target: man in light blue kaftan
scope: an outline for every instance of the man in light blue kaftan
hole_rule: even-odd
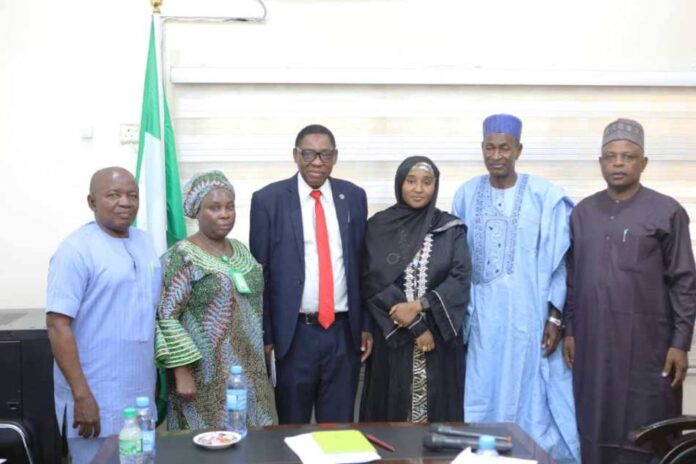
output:
[[[147,396],[154,405],[155,375],[154,351],[155,311],[161,284],[160,264],[149,235],[130,226],[138,210],[138,187],[130,172],[120,168],[107,168],[96,172],[92,179],[88,204],[95,214],[95,221],[83,225],[64,240],[50,260],[46,309],[48,332],[56,362],[54,366],[54,390],[56,414],[61,433],[65,433],[73,464],[90,463],[107,436],[118,434],[123,424],[123,409],[134,404],[137,396]]]
[[[539,177],[515,172],[514,165],[521,152],[521,122],[516,116],[492,115],[484,121],[483,157],[489,174],[469,180],[458,189],[453,202],[453,213],[464,221],[468,228],[467,236],[473,263],[472,287],[465,332],[468,342],[464,405],[464,417],[467,422],[515,422],[560,463],[580,462],[571,373],[563,361],[561,350],[556,349],[560,339],[561,314],[566,296],[565,254],[569,247],[569,217],[573,205],[562,189]]]

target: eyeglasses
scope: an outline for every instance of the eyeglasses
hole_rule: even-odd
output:
[[[316,159],[317,155],[323,163],[327,163],[332,161],[336,153],[336,149],[319,152],[309,149],[302,149],[298,147],[294,147],[300,154],[302,158],[305,163],[311,163]]]

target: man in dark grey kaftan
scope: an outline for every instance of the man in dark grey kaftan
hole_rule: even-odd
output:
[[[643,129],[636,121],[619,119],[605,128],[600,165],[608,188],[581,201],[573,211],[571,218],[572,249],[568,259],[568,294],[564,315],[566,323],[565,358],[574,371],[574,389],[583,464],[610,464],[651,462],[651,453],[632,444],[630,432],[636,427],[681,414],[682,384],[685,376],[696,308],[696,280],[687,213],[677,201],[640,185],[640,175],[648,163],[643,151]]]

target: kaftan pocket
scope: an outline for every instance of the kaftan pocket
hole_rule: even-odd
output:
[[[617,249],[617,264],[619,269],[630,272],[641,273],[648,271],[655,265],[660,265],[660,253],[659,242],[655,236],[635,235],[626,231],[616,245]]]

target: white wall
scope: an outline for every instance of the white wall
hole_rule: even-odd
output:
[[[188,63],[239,66],[280,66],[284,64],[336,67],[414,67],[501,69],[539,69],[654,71],[696,71],[696,33],[687,18],[694,18],[696,5],[692,0],[589,0],[581,1],[535,0],[520,1],[512,0],[489,1],[457,0],[269,0],[269,22],[263,25],[247,24],[197,28],[170,45],[179,53],[171,64]],[[169,12],[175,13],[195,11],[191,4],[201,5],[200,10],[232,14],[242,10],[251,13],[254,2],[250,0],[232,2],[214,1],[164,0]]]
[[[0,208],[5,214],[0,233],[0,308],[43,307],[48,259],[63,236],[92,217],[86,203],[89,176],[97,168],[113,164],[133,167],[135,158],[130,148],[119,145],[119,123],[126,121],[138,121],[139,117],[149,18],[149,4],[135,1],[105,3],[77,0],[62,2],[35,0],[0,0],[0,100]],[[93,138],[85,140],[80,137],[83,130],[93,131]]]
[[[672,0],[658,3],[650,0],[570,2],[536,1],[471,2],[419,0],[268,0],[269,19],[266,24],[231,24],[210,26],[172,25],[169,64],[275,66],[293,65],[359,67],[449,67],[511,69],[583,69],[696,71],[696,32],[683,18],[696,17],[696,1]],[[99,167],[114,164],[134,167],[133,147],[119,145],[119,124],[138,122],[150,5],[145,0],[120,2],[21,0],[0,0],[0,70],[0,206],[6,214],[0,237],[3,264],[0,270],[0,308],[43,306],[47,260],[61,238],[91,217],[84,200],[89,174]],[[163,6],[164,14],[176,14],[196,3],[207,13],[252,14],[258,11],[253,2],[185,2],[172,0]],[[175,28],[189,27],[187,33],[175,34]],[[83,132],[92,133],[92,138],[81,139]]]
[[[269,16],[266,24],[169,24],[167,28],[167,65],[197,69],[250,68],[277,67],[288,69],[321,67],[337,74],[363,68],[378,70],[400,69],[453,70],[532,70],[542,75],[547,70],[696,72],[696,29],[683,19],[696,17],[696,3],[691,0],[655,0],[563,2],[549,0],[482,2],[418,0],[268,0]],[[146,0],[116,2],[24,0],[0,0],[0,161],[0,206],[6,213],[0,232],[0,308],[43,307],[47,261],[61,239],[91,216],[85,201],[89,176],[96,168],[115,164],[133,168],[135,163],[133,147],[119,144],[119,125],[138,122],[150,9]],[[244,129],[259,141],[271,136],[292,138],[292,132],[305,117],[332,112],[315,100],[325,89],[318,86],[275,86],[259,88],[266,102],[272,101],[296,115],[292,125],[278,124],[264,125],[264,115],[277,107],[256,108],[256,118],[246,120],[233,111],[238,135]],[[384,99],[370,97],[373,88],[348,86],[331,95],[345,103],[337,127],[359,129],[368,127],[380,134],[398,121],[397,137],[414,127],[396,114],[382,115]],[[475,134],[478,126],[463,126],[452,118],[457,109],[447,105],[447,90],[469,92],[485,111],[496,101],[504,106],[505,90],[427,86],[418,90],[426,108],[425,118],[451,118],[445,132]],[[216,86],[169,86],[175,119],[178,107],[188,100],[187,117],[176,122],[184,139],[201,128],[203,133],[216,125],[208,113],[195,111],[210,106]],[[232,15],[255,14],[259,10],[252,0],[232,2],[165,0],[163,14],[175,14],[196,4],[208,10]],[[682,97],[693,106],[694,94],[682,89],[662,99],[658,90],[654,101],[667,101],[676,128],[681,120],[693,123],[691,109],[679,105]],[[254,88],[244,85],[222,89],[227,98],[237,92],[253,114]],[[388,89],[384,96],[397,102],[411,90],[403,88]],[[599,119],[581,128],[594,137],[602,124]],[[351,114],[351,91],[355,91],[362,106]],[[654,125],[667,137],[670,123],[660,119]],[[605,100],[614,103],[623,101],[621,88]],[[439,115],[437,99],[431,101],[428,88],[444,102]],[[525,90],[511,96],[517,102]],[[468,122],[482,115],[467,114]],[[372,112],[383,116],[366,120]],[[680,133],[696,133],[681,127]],[[184,147],[182,157],[191,156]],[[524,105],[534,105],[528,97]],[[312,102],[306,110],[302,102]]]

